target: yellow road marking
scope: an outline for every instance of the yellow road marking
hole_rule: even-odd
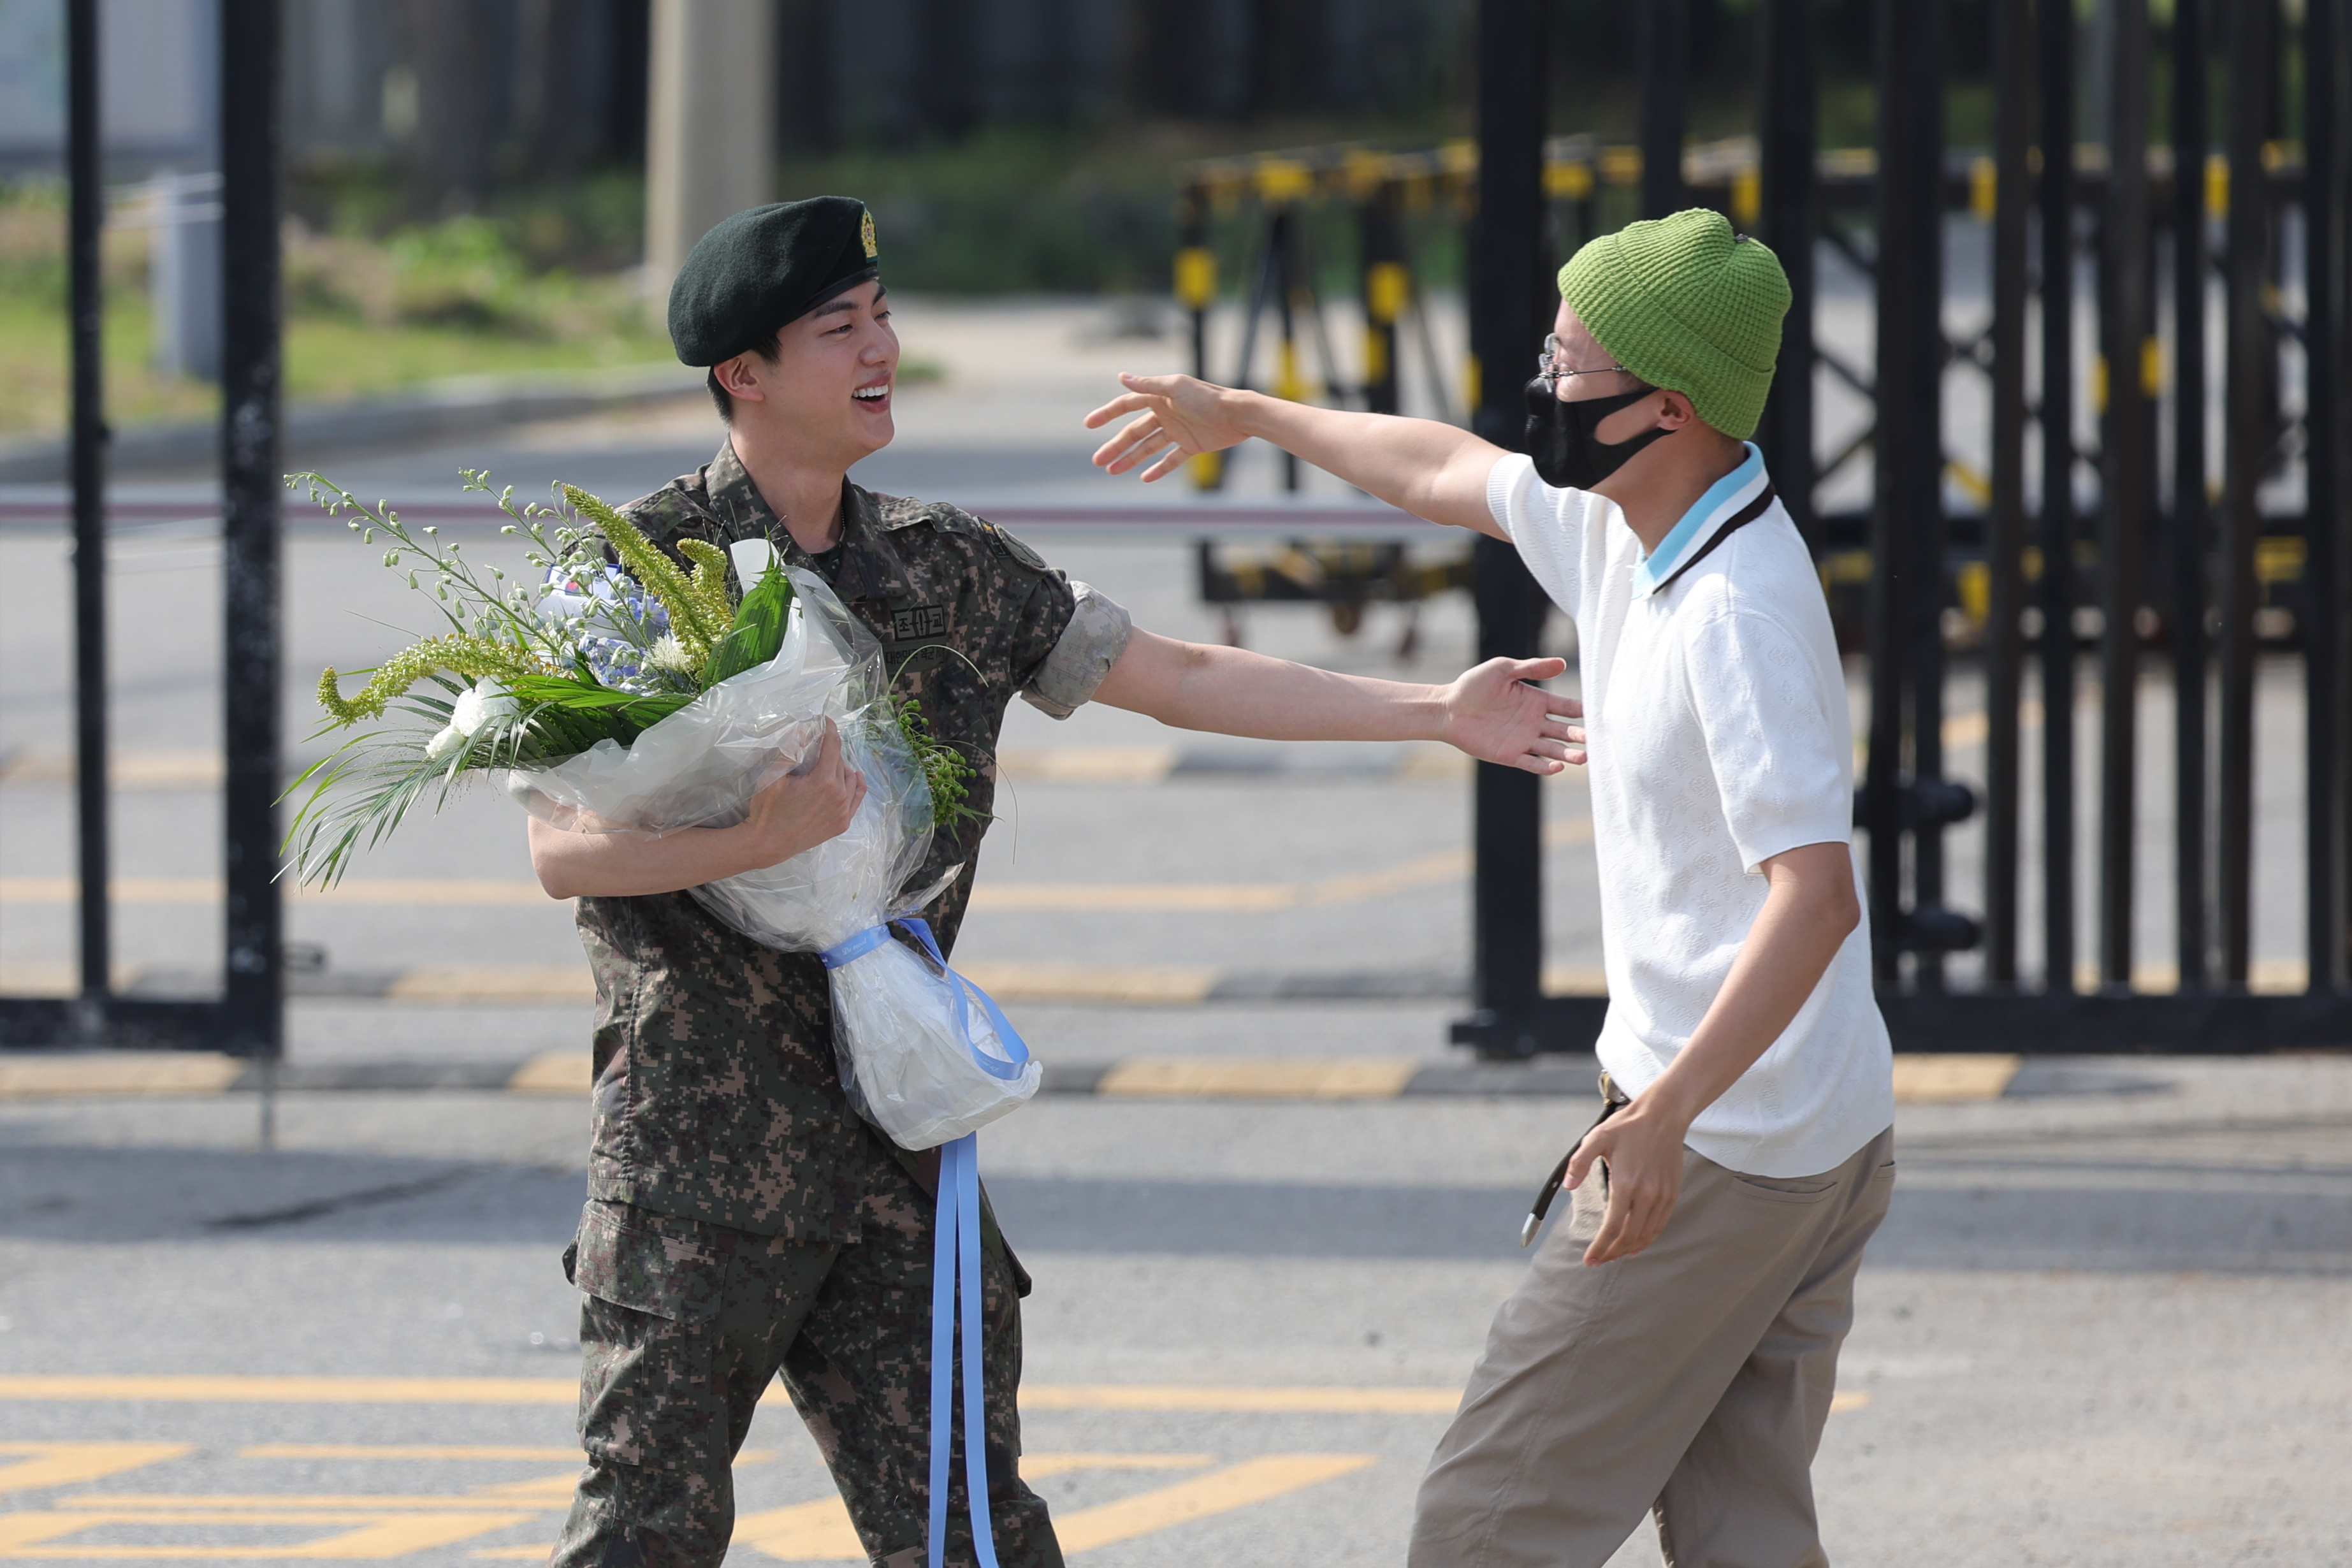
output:
[[[215,1053],[107,1051],[34,1057],[0,1057],[0,1100],[86,1095],[158,1095],[220,1093],[235,1081],[247,1065],[237,1058]]]
[[[1041,1479],[1084,1470],[1103,1469],[1157,1469],[1203,1468],[1215,1463],[1215,1456],[1202,1454],[1173,1454],[1076,1452],[1022,1455],[1019,1466],[1024,1479]]]
[[[382,1512],[395,1513],[440,1510],[510,1510],[528,1504],[527,1500],[460,1495],[376,1493],[324,1494],[151,1494],[100,1492],[57,1500],[53,1509],[78,1512],[97,1511],[145,1517],[202,1509],[246,1517],[257,1514]],[[565,1474],[566,1498],[577,1474]]]
[[[577,1381],[564,1378],[362,1377],[180,1374],[108,1376],[22,1374],[0,1376],[0,1401],[102,1402],[573,1405],[577,1399]],[[1447,1414],[1458,1404],[1459,1390],[1439,1387],[1040,1384],[1024,1386],[1020,1402],[1027,1409],[1231,1413]]]
[[[1899,1102],[1927,1103],[1989,1100],[2000,1098],[2022,1064],[2016,1055],[1973,1054],[1895,1055],[1893,1065],[1895,1099]]]
[[[743,1516],[738,1520],[733,1538],[784,1562],[863,1560],[866,1552],[838,1495]],[[1069,1453],[1024,1455],[1019,1464],[1024,1479],[1032,1479],[1090,1469],[1160,1469],[1204,1468],[1215,1462],[1212,1455]],[[1203,1508],[1187,1513],[1181,1506],[1161,1510],[1161,1521],[1103,1535],[1097,1542],[1074,1539],[1070,1531],[1093,1516],[1131,1507],[1181,1488],[1166,1489],[1055,1521],[1055,1532],[1066,1551],[1122,1539],[1193,1517],[1270,1497],[1311,1482],[1303,1481],[1249,1496],[1237,1494],[1220,1508]],[[514,1548],[476,1553],[479,1556],[522,1556],[526,1549]]]
[[[24,1375],[0,1376],[0,1400],[212,1403],[576,1405],[577,1380],[554,1378],[366,1377],[173,1374],[142,1376]]]
[[[239,1448],[238,1458],[259,1459],[306,1459],[496,1461],[580,1460],[585,1458],[578,1447],[483,1445],[261,1444]],[[773,1458],[770,1450],[746,1450],[737,1457],[738,1465]]]
[[[1124,1060],[1105,1072],[1096,1089],[1102,1096],[1213,1098],[1291,1098],[1332,1100],[1394,1099],[1424,1064],[1414,1058],[1310,1059],[1139,1058]]]
[[[1165,779],[1180,761],[1180,750],[1172,743],[1003,750],[996,754],[999,773],[1017,782],[1089,785],[1113,784],[1127,785],[1157,784]]]
[[[0,1464],[0,1493],[39,1489],[96,1480],[184,1456],[193,1450],[193,1445],[171,1443],[107,1442],[0,1442],[0,1454],[28,1456],[11,1463]]]
[[[1024,884],[982,883],[974,888],[971,907],[977,911],[1168,912],[1271,912],[1293,908],[1301,901],[1301,889],[1290,884],[1263,883],[1217,884]]]
[[[808,1502],[738,1516],[733,1534],[734,1542],[751,1546],[782,1561],[866,1561],[866,1553],[841,1499],[836,1495]]]
[[[1019,1402],[1024,1410],[1134,1411],[1246,1414],[1452,1414],[1460,1404],[1460,1390],[1447,1387],[1412,1387],[1040,1384],[1023,1387]]]
[[[384,991],[386,998],[411,1001],[578,1002],[594,999],[593,977],[584,965],[485,965],[443,964],[420,966],[404,971]]]
[[[383,1560],[453,1544],[530,1521],[529,1512],[383,1515],[354,1511],[253,1511],[190,1509],[162,1514],[97,1511],[0,1513],[0,1558],[176,1560],[181,1559],[311,1559]],[[294,1544],[195,1545],[56,1545],[62,1538],[101,1525],[121,1523],[348,1525],[341,1532]]]
[[[1871,1403],[1872,1395],[1869,1391],[1855,1391],[1834,1394],[1830,1407],[1832,1414],[1842,1413],[1864,1407]]]
[[[508,1080],[508,1089],[519,1092],[573,1095],[585,1095],[593,1086],[593,1059],[587,1052],[576,1049],[545,1051],[531,1058]]]
[[[1066,1552],[1080,1551],[1119,1542],[1281,1496],[1371,1466],[1377,1456],[1366,1454],[1281,1454],[1258,1457],[1206,1475],[1067,1515],[1055,1522],[1055,1535]]]
[[[1138,1005],[1190,1005],[1204,1001],[1223,973],[1213,965],[1109,965],[1044,962],[973,960],[957,962],[958,971],[1000,1001],[1103,1003]]]

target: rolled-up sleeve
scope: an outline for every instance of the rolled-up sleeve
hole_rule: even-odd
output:
[[[1090,700],[1127,647],[1132,632],[1131,617],[1121,605],[1082,581],[1070,584],[1076,603],[1061,637],[1020,693],[1025,701],[1056,719],[1065,719]]]

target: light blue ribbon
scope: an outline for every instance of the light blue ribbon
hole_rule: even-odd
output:
[[[953,1426],[954,1380],[959,1316],[962,1368],[965,1481],[975,1550],[980,1568],[998,1568],[990,1518],[982,1354],[982,1288],[976,1132],[941,1145],[935,1223],[931,1356],[929,1552],[929,1568],[944,1568]],[[983,1070],[1001,1079],[1017,1079],[1030,1060],[1030,1050],[992,999],[948,966],[927,921],[911,917],[894,922],[911,930],[955,991],[959,1003],[959,1028],[969,1054]],[[872,927],[817,954],[827,970],[839,969],[891,940],[887,926]],[[971,1005],[977,1002],[1011,1055],[1003,1060],[982,1050],[971,1035]]]

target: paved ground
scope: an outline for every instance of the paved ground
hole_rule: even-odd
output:
[[[0,1556],[237,1560],[376,1557],[443,1564],[536,1550],[563,1506],[575,1302],[554,1263],[579,1202],[584,1113],[570,1094],[340,1092],[283,1096],[277,1152],[257,1153],[250,1094],[0,1101]],[[2339,1477],[2352,1385],[2352,1062],[2093,1061],[1973,1102],[1905,1106],[1901,1195],[1872,1259],[1819,1479],[1837,1561],[1868,1565],[2352,1562]],[[1039,1289],[1029,1307],[1029,1460],[1086,1564],[1393,1563],[1418,1472],[1520,1258],[1512,1242],[1530,1192],[1587,1114],[1581,1100],[1539,1093],[1327,1101],[1049,1095],[986,1136],[990,1178]],[[1467,957],[1463,781],[1444,757],[1404,748],[1282,748],[1177,735],[1107,710],[1056,725],[1017,705],[1006,738],[1009,795],[959,959],[1003,995],[1041,1055],[1083,1065],[1140,1058],[1437,1063]],[[581,1049],[586,1018],[567,911],[533,892],[510,808],[475,799],[369,861],[344,899],[296,900],[291,933],[323,954],[289,1016],[297,1067],[493,1066]],[[216,552],[204,527],[155,521],[114,543],[121,953],[130,984],[186,989],[215,962]],[[1086,470],[1076,420],[1119,367],[1171,363],[1171,343],[1104,338],[1102,319],[1029,305],[954,312],[911,301],[908,341],[950,374],[903,400],[903,440],[864,475],[881,487],[965,498],[1129,499]],[[69,947],[60,544],[52,533],[0,534],[14,606],[0,637],[0,986],[56,984]],[[359,489],[436,496],[461,461],[532,487],[557,473],[622,497],[705,458],[717,436],[706,411],[673,412],[335,466]],[[289,731],[302,734],[316,668],[368,663],[414,611],[362,547],[310,524],[289,542]],[[743,1562],[845,1556],[814,1453],[781,1403],[761,1418],[743,1475]],[[1192,597],[1187,532],[1036,530],[1047,553],[1179,636],[1223,630]],[[1415,658],[1399,660],[1393,614],[1343,640],[1310,613],[1252,616],[1252,644],[1342,668],[1440,679],[1468,660],[1465,606],[1430,609]],[[1549,786],[1547,949],[1558,985],[1584,988],[1599,962],[1580,784]],[[2265,767],[2262,952],[2294,952],[2294,766]],[[1276,473],[1261,455],[1237,479],[1263,492]]]

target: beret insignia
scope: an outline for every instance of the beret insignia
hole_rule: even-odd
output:
[[[860,237],[865,256],[869,258],[878,258],[878,244],[874,221],[868,210],[862,216]]]

